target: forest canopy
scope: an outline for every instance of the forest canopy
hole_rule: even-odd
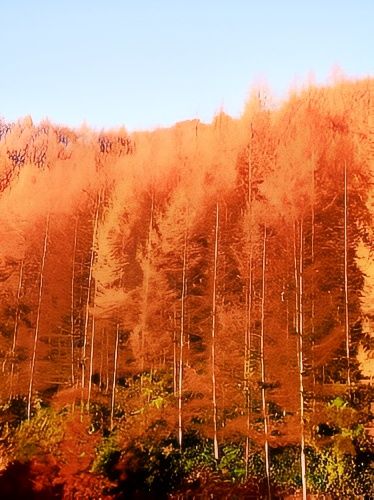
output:
[[[118,454],[118,461],[145,449],[156,436],[162,450],[188,455],[192,441],[209,458],[184,468],[183,479],[202,466],[244,482],[259,476],[268,494],[276,487],[329,492],[340,491],[341,495],[364,494],[371,481],[367,471],[357,470],[356,458],[370,449],[367,436],[372,368],[356,357],[370,358],[373,312],[368,281],[374,268],[360,265],[361,252],[373,253],[373,79],[344,81],[329,87],[309,87],[293,94],[279,107],[270,106],[262,93],[253,92],[239,120],[220,112],[210,125],[192,119],[169,128],[129,134],[125,129],[96,132],[85,127],[74,130],[45,121],[35,125],[29,117],[10,124],[0,120],[0,330],[2,433],[7,449],[20,459],[20,425],[35,425],[47,409],[52,429],[71,420],[92,433],[92,459],[83,468],[100,470],[101,449]],[[282,451],[295,469],[292,479],[285,478],[279,457]],[[42,453],[53,456],[53,446],[62,446],[64,439],[55,433]],[[318,470],[323,452],[330,469]],[[343,462],[346,481],[335,472]],[[58,476],[65,486],[62,465]]]

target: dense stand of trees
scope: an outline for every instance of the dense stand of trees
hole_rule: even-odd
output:
[[[1,224],[0,273],[0,311],[1,399],[6,402],[17,396],[27,397],[27,419],[32,417],[38,396],[69,393],[71,410],[83,414],[98,400],[107,402],[112,432],[133,414],[132,403],[122,403],[136,389],[143,394],[150,380],[165,380],[167,396],[147,393],[163,411],[155,416],[144,414],[144,429],[161,419],[164,434],[174,435],[181,450],[191,429],[212,440],[214,460],[219,460],[225,442],[235,441],[243,444],[246,477],[252,450],[263,450],[267,488],[270,496],[272,456],[279,447],[299,446],[301,485],[304,499],[308,488],[306,447],[318,438],[326,402],[346,393],[352,400],[362,377],[356,355],[359,344],[364,345],[361,302],[364,291],[364,275],[357,262],[359,244],[373,250],[373,228],[369,202],[373,170],[370,130],[370,79],[355,83],[343,82],[329,88],[312,87],[290,97],[284,105],[272,108],[257,94],[251,98],[240,120],[220,113],[209,126],[196,120],[181,123],[170,129],[130,134],[123,130],[99,134],[83,128],[74,131],[45,122],[35,126],[29,118],[15,123],[0,122],[0,210]]]

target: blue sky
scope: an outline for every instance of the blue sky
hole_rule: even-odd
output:
[[[179,121],[197,117],[207,122],[222,108],[233,116],[240,114],[251,88],[256,84],[266,82],[274,95],[281,98],[294,82],[304,83],[311,72],[318,82],[326,82],[334,66],[339,66],[348,77],[364,77],[373,74],[373,38],[374,1],[368,0],[67,0],[0,0],[0,116],[10,121],[29,114],[36,122],[46,117],[57,123],[78,126],[84,122],[96,128],[108,128],[124,126],[129,130],[167,126]]]

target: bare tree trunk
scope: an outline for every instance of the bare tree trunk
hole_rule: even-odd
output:
[[[9,398],[12,399],[13,395],[14,370],[15,366],[15,354],[17,342],[18,330],[20,310],[20,300],[22,287],[24,260],[22,260],[20,264],[19,279],[17,293],[16,311],[15,318],[13,333],[13,337],[11,353],[11,368],[10,379]]]
[[[86,354],[88,334],[89,314],[90,299],[91,293],[91,288],[93,269],[94,262],[95,256],[95,250],[99,216],[99,212],[101,196],[98,195],[94,221],[92,241],[91,248],[91,252],[89,273],[88,282],[88,287],[85,311],[84,335],[83,340],[82,352],[81,369],[81,385],[83,391],[86,383]]]
[[[271,499],[270,472],[269,450],[268,435],[268,421],[265,388],[265,383],[266,379],[265,374],[264,340],[264,335],[265,331],[264,327],[265,317],[265,287],[266,265],[266,252],[267,230],[266,223],[264,226],[263,242],[262,275],[262,285],[261,308],[261,325],[260,348],[261,379],[261,390],[262,412],[264,427],[265,442],[264,446],[265,454],[265,471],[267,483],[268,494],[268,498]]]
[[[303,337],[304,333],[303,300],[303,222],[301,219],[300,224],[299,251],[299,303],[299,337],[298,335],[299,343],[299,356],[298,354],[299,361],[299,381],[300,403],[300,430],[301,434],[300,439],[300,449],[302,489],[303,500],[306,500],[307,496],[306,471],[305,446],[305,435],[304,412],[304,395],[303,374],[304,370],[303,359]]]
[[[93,369],[94,353],[95,331],[96,333],[95,324],[95,308],[97,288],[97,283],[95,283],[94,295],[93,300],[93,308],[91,328],[91,338],[90,353],[89,372],[88,387],[87,408],[88,412],[90,410],[90,406],[92,391],[92,383]]]
[[[173,393],[175,397],[177,397],[178,389],[178,382],[177,369],[178,365],[177,358],[177,331],[176,313],[175,306],[174,304],[173,317]]]
[[[119,339],[119,323],[117,323],[116,328],[116,338],[115,345],[114,358],[113,381],[112,386],[111,405],[110,426],[110,430],[113,430],[114,424],[114,417],[115,399],[116,385],[117,373],[118,361]]]
[[[350,343],[349,320],[348,297],[348,202],[347,179],[347,164],[345,160],[344,165],[344,287],[345,309],[345,327],[346,349],[347,375],[347,385],[350,389],[351,384],[350,363]]]
[[[311,283],[312,287],[311,308],[311,340],[312,344],[311,349],[312,378],[313,390],[313,412],[315,412],[316,394],[316,384],[315,361],[315,290],[314,275],[315,253],[314,247],[315,243],[315,164],[314,155],[313,153],[312,160],[312,218],[311,222],[312,226],[311,231],[311,259],[313,270]]]
[[[185,356],[185,364],[189,369],[190,367],[190,357],[191,351],[190,347],[191,347],[190,337],[191,325],[190,316],[188,308],[188,303],[186,303],[185,306],[186,324],[187,322],[186,329],[187,330],[186,337],[186,348],[187,352]],[[185,295],[187,298],[188,294],[188,282],[186,279],[185,288]]]
[[[295,291],[295,306],[294,323],[296,335],[299,335],[299,321],[300,317],[299,312],[299,290],[298,267],[298,260],[297,249],[298,245],[297,230],[297,224],[295,220],[294,225],[294,239],[293,243],[294,249],[293,247],[294,253],[294,269]]]
[[[77,216],[76,221],[74,235],[74,242],[73,251],[72,266],[71,289],[71,308],[70,323],[71,353],[71,385],[74,386],[75,384],[75,373],[74,366],[75,362],[74,341],[74,336],[75,332],[74,325],[74,314],[75,310],[74,305],[75,296],[74,292],[75,276],[75,266],[76,254],[77,240],[78,220]]]
[[[108,394],[109,390],[109,344],[108,329],[105,329],[106,349],[106,379],[105,394]]]
[[[143,297],[143,303],[141,321],[140,330],[141,356],[141,370],[143,374],[145,367],[145,330],[147,325],[148,313],[149,288],[150,278],[151,251],[152,245],[152,236],[154,213],[154,194],[152,193],[151,207],[149,227],[148,232],[148,238],[146,252],[146,265],[144,273],[144,280],[143,284],[144,288]]]
[[[100,392],[101,392],[103,384],[103,373],[104,353],[104,336],[105,330],[106,329],[102,328],[101,332],[101,336],[100,355],[100,359],[99,378],[99,382]]]
[[[246,477],[248,477],[249,447],[250,448],[249,434],[250,428],[250,401],[251,399],[249,378],[250,380],[251,358],[251,324],[252,302],[252,248],[251,246],[250,251],[246,297],[246,325],[245,332],[244,377],[245,402],[246,406],[246,428],[247,432],[246,434],[245,455]]]
[[[37,313],[35,331],[34,336],[33,349],[31,361],[30,372],[30,378],[28,394],[27,413],[27,419],[30,420],[31,416],[32,395],[34,380],[35,367],[36,361],[37,347],[39,335],[40,317],[41,310],[43,289],[44,277],[44,272],[47,250],[49,230],[50,214],[48,213],[46,220],[44,241],[40,272],[39,288]]]
[[[101,331],[100,344],[100,357],[99,370],[98,381],[99,391],[101,392],[102,385],[103,367],[103,334]]]
[[[182,450],[182,395],[183,373],[183,364],[184,360],[183,358],[184,338],[185,332],[184,334],[185,306],[185,300],[186,278],[187,256],[187,226],[185,230],[183,253],[182,283],[181,304],[181,319],[180,328],[179,351],[179,365],[178,388],[178,440],[180,449]]]
[[[244,350],[244,384],[246,413],[246,429],[245,454],[245,471],[246,479],[248,476],[249,451],[250,443],[249,439],[250,423],[250,389],[249,384],[251,357],[251,323],[252,301],[252,238],[251,233],[252,211],[252,145],[253,133],[252,122],[250,125],[250,140],[248,146],[248,177],[247,200],[247,205],[249,220],[250,253],[248,267],[248,272],[246,296],[246,308]]]
[[[218,251],[218,242],[219,220],[219,205],[217,200],[216,207],[215,238],[214,255],[213,289],[212,306],[212,332],[211,337],[212,379],[212,392],[213,414],[213,430],[214,452],[214,457],[217,461],[219,457],[217,434],[217,409],[216,386],[216,372],[215,359],[216,337],[216,305],[217,283],[217,273]]]

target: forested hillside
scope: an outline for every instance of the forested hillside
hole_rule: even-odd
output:
[[[337,498],[355,498],[369,493],[372,486],[372,446],[370,439],[372,385],[358,361],[358,350],[370,359],[370,293],[366,268],[359,263],[360,251],[373,258],[373,79],[309,88],[294,94],[279,107],[271,106],[263,94],[253,93],[240,120],[220,112],[210,125],[193,119],[170,128],[129,134],[124,130],[96,132],[84,127],[75,131],[46,121],[35,126],[29,117],[14,123],[0,122],[0,277],[1,447],[4,489],[11,467],[25,467],[41,491],[50,491],[50,498],[99,498],[102,490],[114,498],[133,498],[136,493],[158,492],[156,498],[178,491],[237,488],[245,498],[276,497],[293,491],[330,494]]]

